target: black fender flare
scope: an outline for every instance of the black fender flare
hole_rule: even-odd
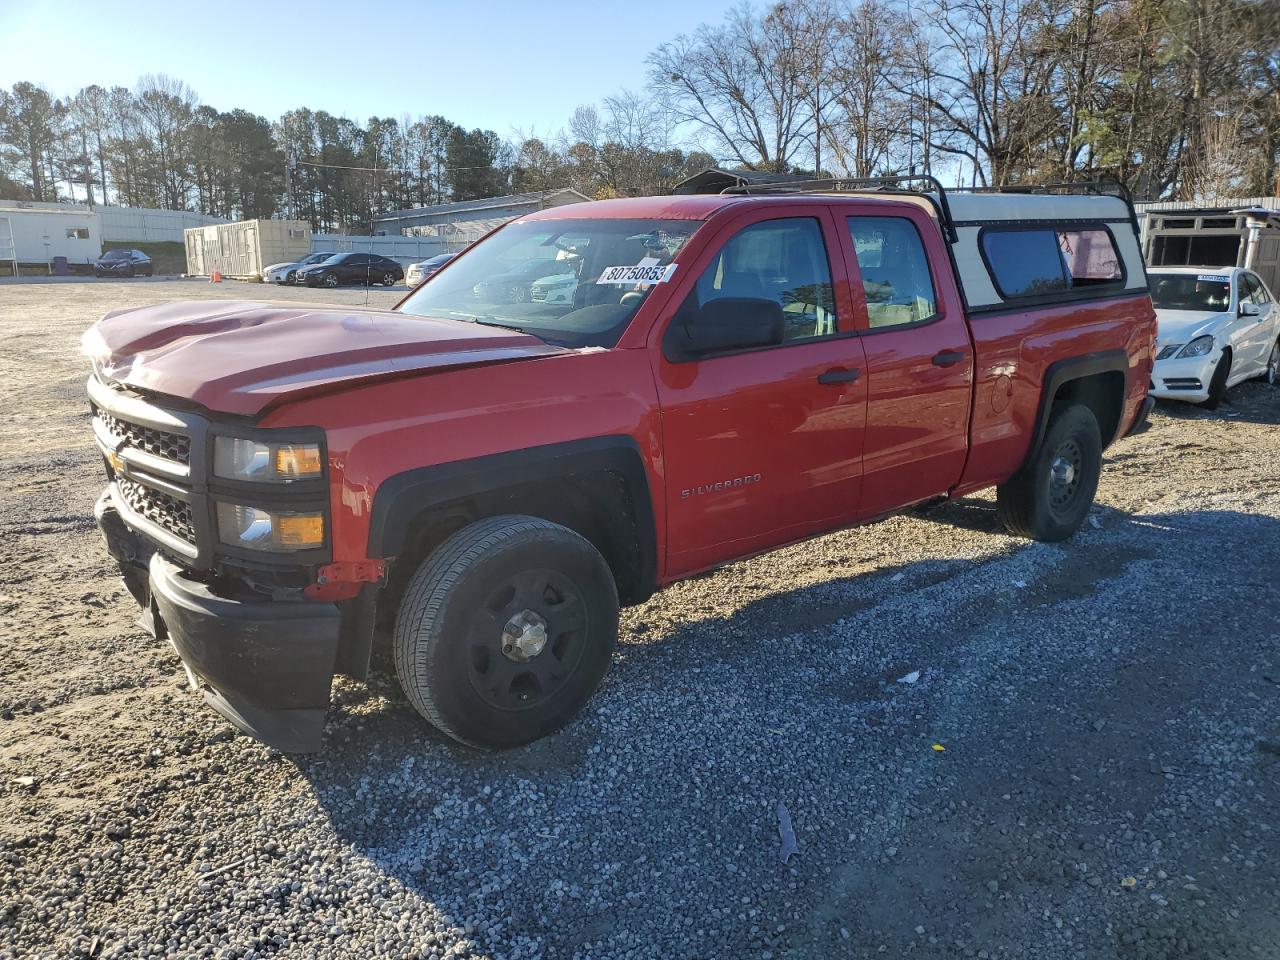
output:
[[[1032,457],[1038,449],[1048,428],[1050,416],[1056,396],[1063,386],[1072,381],[1099,374],[1116,372],[1124,376],[1126,388],[1121,397],[1127,396],[1129,359],[1125,350],[1116,348],[1057,360],[1050,364],[1042,381],[1038,408],[1034,431],[1024,463]],[[1122,415],[1117,418],[1117,436],[1121,434],[1125,426]],[[1117,437],[1113,437],[1102,437],[1104,449]]]
[[[627,435],[610,435],[549,444],[408,470],[385,479],[375,491],[370,518],[368,557],[391,558],[403,553],[412,521],[426,510],[471,496],[493,492],[518,484],[599,472],[611,472],[620,476],[632,503],[637,541],[637,587],[645,596],[657,587],[657,535],[649,482],[638,441]]]

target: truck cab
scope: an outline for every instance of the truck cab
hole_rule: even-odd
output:
[[[175,304],[109,314],[86,334],[95,433],[109,480],[96,512],[109,548],[156,636],[170,640],[207,701],[240,728],[286,751],[319,749],[334,672],[364,677],[375,636],[388,636],[404,693],[427,721],[458,741],[487,749],[524,743],[557,730],[586,704],[611,660],[620,605],[641,602],[662,586],[737,559],[994,485],[1002,520],[1017,535],[1060,541],[1078,529],[1094,496],[1105,446],[1146,418],[1155,324],[1128,198],[1088,188],[1036,193],[957,193],[920,178],[804,183],[712,195],[602,201],[539,212],[501,226],[387,311],[260,302]],[[572,261],[573,286],[561,301],[510,294],[508,278]]]

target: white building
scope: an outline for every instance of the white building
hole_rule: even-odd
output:
[[[93,209],[83,205],[0,200],[0,263],[49,264],[56,257],[66,257],[69,264],[89,264],[101,255],[101,224]]]

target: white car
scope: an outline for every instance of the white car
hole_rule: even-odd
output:
[[[572,304],[578,283],[577,275],[571,271],[542,278],[533,282],[531,286],[531,301],[557,304]]]
[[[409,287],[414,288],[429,279],[453,258],[454,254],[440,254],[424,260],[410,264],[405,271],[405,282]]]
[[[314,253],[297,262],[272,264],[262,270],[262,278],[264,282],[280,284],[291,284],[296,282],[296,275],[299,268],[319,263],[332,257],[334,253]]]
[[[1156,310],[1158,328],[1156,354],[1150,392],[1153,397],[1197,402],[1210,409],[1216,408],[1226,389],[1250,378],[1262,377],[1274,385],[1280,378],[1280,307],[1259,277],[1251,271],[1235,267],[1162,267],[1148,271],[1152,300]]]

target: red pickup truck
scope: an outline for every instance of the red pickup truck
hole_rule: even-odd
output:
[[[662,586],[729,561],[995,485],[1001,518],[1016,535],[1059,541],[1078,529],[1095,494],[1104,446],[1144,422],[1156,325],[1128,199],[1076,188],[1035,193],[948,193],[932,180],[819,182],[713,195],[611,200],[552,209],[511,221],[466,251],[391,310],[264,302],[190,301],[110,313],[85,334],[94,432],[109,480],[96,518],[151,631],[176,647],[193,686],[234,725],[285,751],[319,749],[334,672],[364,678],[377,626],[389,626],[397,673],[410,702],[445,735],[483,748],[522,744],[559,728],[587,703],[611,660],[620,605],[640,603]]]

